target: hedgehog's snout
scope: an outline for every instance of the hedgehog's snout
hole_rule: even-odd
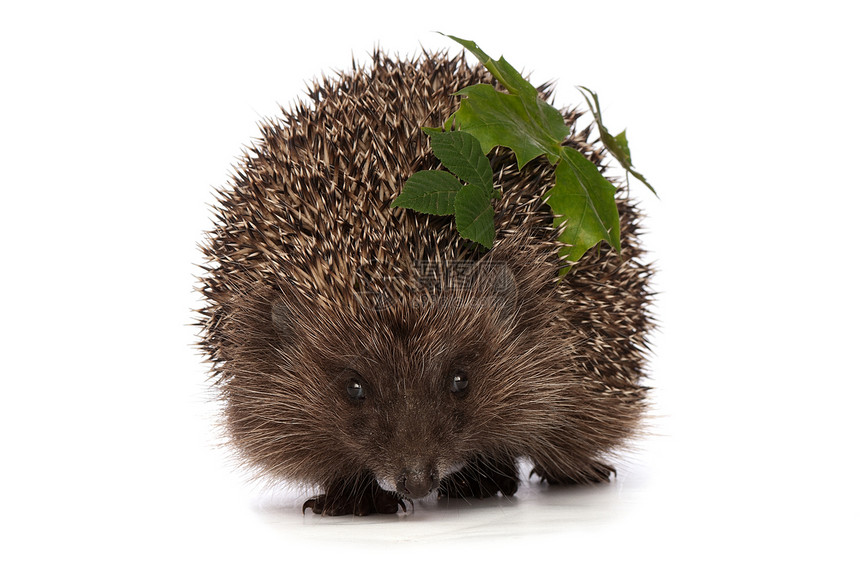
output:
[[[402,471],[396,483],[396,488],[397,492],[406,497],[413,500],[419,499],[425,497],[432,491],[438,488],[440,481],[436,469],[429,465],[421,469],[413,469],[407,468]]]

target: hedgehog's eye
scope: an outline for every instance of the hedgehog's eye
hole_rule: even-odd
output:
[[[347,381],[346,388],[347,395],[354,400],[363,400],[366,395],[365,387],[361,379],[353,377]]]
[[[452,393],[461,393],[467,389],[468,385],[468,379],[465,372],[461,371],[455,371],[451,376],[450,389]]]

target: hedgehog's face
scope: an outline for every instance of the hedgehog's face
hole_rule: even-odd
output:
[[[402,338],[395,340],[399,347],[386,356],[353,361],[334,380],[334,391],[341,393],[334,404],[341,426],[340,454],[350,458],[364,470],[371,472],[382,487],[414,499],[425,496],[437,487],[441,479],[458,468],[467,460],[470,444],[474,439],[473,399],[481,384],[482,358],[470,348],[466,352],[454,346],[443,347],[440,353],[432,357],[426,354],[409,356],[410,339]],[[366,331],[369,338],[376,332]]]
[[[306,472],[319,475],[319,467],[326,466],[329,479],[346,478],[362,472],[371,473],[382,487],[410,498],[421,498],[437,488],[442,478],[458,470],[474,455],[490,452],[488,442],[497,446],[522,412],[516,406],[515,392],[522,389],[517,367],[511,366],[510,357],[524,350],[518,344],[523,332],[517,332],[516,284],[509,272],[498,280],[417,303],[415,299],[401,300],[382,309],[362,308],[357,315],[323,310],[307,303],[277,299],[272,306],[272,321],[279,336],[279,349],[274,356],[283,375],[279,382],[290,387],[291,398],[301,401],[282,408],[283,416],[275,425],[285,432],[271,434],[295,457],[281,462],[298,462],[300,457],[316,464]]]

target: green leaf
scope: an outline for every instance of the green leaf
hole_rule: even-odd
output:
[[[629,147],[626,135],[626,128],[617,135],[613,137],[616,142],[621,150],[624,156],[628,162],[632,163]]]
[[[474,54],[508,93],[497,90],[494,86],[483,84],[469,86],[456,93],[461,96],[460,108],[444,122],[443,128],[425,128],[434,153],[451,173],[440,171],[422,171],[414,174],[406,183],[401,194],[392,204],[432,214],[454,214],[457,228],[463,237],[491,248],[494,240],[494,215],[492,199],[501,195],[492,185],[493,173],[486,154],[497,146],[509,147],[515,154],[519,168],[538,156],[546,155],[551,164],[556,164],[556,184],[545,197],[556,216],[555,226],[564,225],[560,239],[569,245],[560,249],[560,255],[574,262],[595,244],[605,241],[617,250],[621,250],[619,217],[615,200],[615,186],[606,180],[594,164],[574,148],[561,146],[570,132],[559,111],[541,99],[537,90],[502,57],[494,61],[472,41],[448,36]],[[598,96],[586,88],[580,88],[594,116],[603,144],[628,172],[654,190],[633,167],[625,130],[613,137],[603,125]],[[467,182],[465,187],[454,175]]]
[[[595,119],[601,141],[605,147],[616,159],[625,170],[643,183],[656,195],[656,191],[650,183],[648,183],[643,175],[633,169],[626,134],[626,130],[621,132],[618,136],[613,137],[603,123],[598,97],[596,93],[589,89],[583,86],[579,86],[578,88],[585,98],[587,104]]]
[[[455,114],[459,129],[469,133],[479,140],[484,154],[489,153],[495,146],[504,146],[515,152],[519,169],[531,160],[545,153],[551,162],[557,162],[560,142],[567,136],[569,130],[560,115],[561,129],[554,123],[545,125],[543,120],[535,118],[544,114],[536,100],[529,102],[518,96],[503,93],[486,84],[479,84],[461,89],[457,94],[465,96]]]
[[[472,41],[449,36],[475,55],[509,93],[505,94],[488,85],[468,86],[457,93],[463,97],[455,117],[458,128],[475,136],[486,154],[496,146],[511,148],[516,155],[519,168],[544,153],[552,164],[558,162],[555,187],[548,193],[547,202],[557,216],[556,225],[565,224],[560,239],[570,245],[561,249],[560,256],[578,260],[589,248],[604,240],[620,251],[619,217],[614,199],[615,187],[603,177],[595,165],[575,149],[560,145],[570,132],[560,112],[539,98],[537,90],[503,58],[494,61]],[[623,157],[620,162],[629,166],[630,161],[625,132],[610,141],[614,151]],[[598,128],[602,129],[595,95],[595,116]]]
[[[494,226],[494,214],[490,194],[483,189],[473,185],[467,185],[457,194],[454,204],[456,225],[459,232],[463,237],[479,243],[488,248],[492,248],[495,233]]]
[[[556,184],[548,193],[547,201],[554,213],[562,217],[555,219],[555,227],[565,223],[560,239],[571,246],[560,249],[560,256],[565,257],[572,261],[579,259],[587,250],[604,239],[619,252],[621,251],[619,218],[614,196],[616,188],[604,178],[595,165],[575,149],[564,146],[561,161],[556,170]]]
[[[436,170],[417,171],[406,181],[400,194],[392,203],[392,207],[400,207],[412,209],[423,213],[441,215],[455,214],[455,198],[457,194],[463,187],[459,180],[448,172]]]
[[[496,146],[508,147],[515,152],[519,168],[541,154],[546,154],[552,164],[559,159],[559,145],[568,135],[570,130],[560,112],[540,98],[537,89],[532,85],[502,57],[494,61],[472,41],[448,36],[474,54],[509,93],[505,94],[495,90],[492,86],[481,84],[462,89],[457,94],[466,96],[455,115],[459,129],[469,132],[479,139],[486,155]]]
[[[537,95],[537,90],[501,56],[498,60],[493,60],[482,50],[477,45],[474,41],[462,39],[451,35],[446,36],[455,41],[471,52],[510,93],[516,95],[521,93],[527,96]]]
[[[479,142],[475,137],[464,131],[452,131],[446,132],[424,130],[431,136],[431,146],[434,153],[446,168],[467,183],[480,187],[488,192],[492,191],[493,183],[493,177],[492,168]]]

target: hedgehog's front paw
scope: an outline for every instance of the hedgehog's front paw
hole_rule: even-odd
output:
[[[342,481],[326,487],[326,493],[308,499],[303,505],[303,513],[310,507],[315,514],[331,516],[351,515],[362,516],[378,513],[385,514],[393,514],[398,512],[399,508],[406,510],[403,500],[394,493],[384,490],[373,480],[368,481],[364,480],[360,482],[352,481]]]
[[[519,480],[515,462],[509,458],[501,460],[483,457],[479,458],[470,462],[461,470],[444,478],[439,486],[439,497],[482,498],[493,496],[500,492],[506,496],[511,496],[517,491]]]
[[[589,466],[569,475],[557,475],[550,472],[540,465],[536,463],[529,476],[537,475],[541,482],[545,482],[551,485],[566,485],[595,484],[608,482],[611,476],[616,475],[616,470],[612,466],[597,462]]]

